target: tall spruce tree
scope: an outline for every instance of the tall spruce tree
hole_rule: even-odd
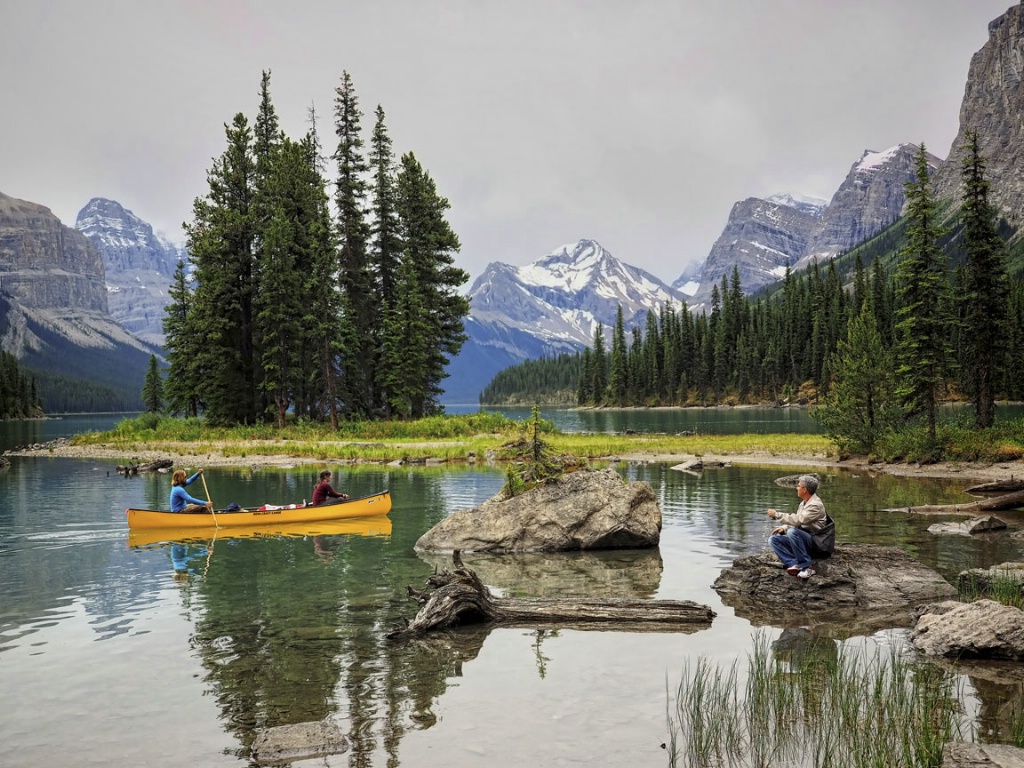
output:
[[[929,166],[923,142],[915,157],[915,180],[906,184],[908,230],[906,245],[901,249],[898,272],[897,359],[898,395],[908,416],[924,415],[929,437],[934,446],[936,439],[937,413],[940,391],[948,372],[951,353],[949,331],[951,322],[948,271],[945,256],[938,243],[942,230],[937,221],[934,201],[930,187]]]
[[[193,206],[193,222],[186,227],[188,249],[195,267],[196,288],[190,307],[190,329],[202,340],[195,349],[195,360],[199,377],[200,395],[205,404],[207,417],[212,423],[253,424],[259,417],[255,359],[253,299],[257,288],[253,254],[255,235],[251,212],[254,166],[251,129],[245,116],[239,113],[225,129],[228,147],[206,174],[210,188],[206,197],[196,199]]]
[[[163,383],[156,356],[151,354],[149,360],[142,393],[142,401],[147,413],[158,413],[162,411],[164,406],[163,393]]]
[[[198,352],[203,340],[194,325],[196,313],[192,312],[192,293],[187,279],[185,262],[179,258],[169,291],[170,300],[165,308],[165,316],[162,323],[165,339],[166,356],[169,364],[168,376],[164,389],[169,412],[187,417],[199,416],[201,401],[202,378]]]
[[[839,342],[828,363],[833,383],[823,406],[815,409],[813,414],[823,426],[826,434],[843,453],[869,454],[885,431],[896,425],[897,419],[891,351],[882,342],[872,308],[866,302],[859,315],[849,323],[846,338]]]
[[[303,287],[305,314],[302,321],[307,334],[304,355],[310,364],[305,370],[305,380],[309,394],[306,398],[308,415],[315,420],[327,419],[334,430],[339,427],[339,394],[341,347],[344,320],[341,310],[341,287],[338,281],[337,240],[330,210],[315,111],[310,109],[310,129],[303,142],[306,160],[310,218],[308,228],[310,266]]]
[[[376,364],[377,300],[369,254],[370,229],[367,220],[367,183],[365,177],[370,168],[364,156],[360,125],[362,117],[351,76],[345,71],[335,92],[335,132],[338,144],[334,156],[337,172],[335,198],[339,244],[339,277],[342,290],[342,307],[345,323],[341,340],[344,372],[342,386],[345,413],[350,419],[371,417],[374,403],[373,383]]]
[[[621,407],[626,404],[626,398],[629,387],[629,369],[627,359],[627,351],[623,312],[620,304],[617,309],[616,322],[613,331],[609,386],[613,403]]]
[[[401,168],[396,180],[396,202],[402,246],[402,259],[416,277],[409,289],[417,291],[426,316],[426,360],[419,372],[420,394],[411,416],[418,417],[435,414],[441,411],[439,400],[442,390],[440,384],[447,375],[446,368],[451,358],[458,354],[466,338],[463,321],[469,310],[469,300],[458,290],[468,279],[468,273],[454,265],[454,255],[460,248],[459,239],[444,216],[450,207],[447,199],[438,194],[435,183],[411,152],[401,157]],[[408,290],[400,279],[396,292]]]
[[[1010,293],[1006,262],[1006,246],[998,232],[996,212],[989,198],[990,185],[986,175],[977,132],[969,130],[965,135],[965,152],[961,171],[963,187],[960,217],[963,227],[963,241],[967,256],[965,289],[960,298],[963,326],[961,334],[963,352],[962,367],[962,381],[974,404],[976,425],[981,428],[990,427],[994,420],[997,379],[1006,357],[1007,325]]]

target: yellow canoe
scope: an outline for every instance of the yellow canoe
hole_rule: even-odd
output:
[[[278,506],[266,505],[256,508],[245,508],[231,512],[218,510],[211,514],[206,512],[190,513],[175,513],[164,511],[128,508],[126,512],[129,529],[214,529],[250,526],[282,525],[379,516],[388,514],[392,505],[389,491],[383,491],[373,495],[345,500],[335,503],[312,506],[298,504]]]
[[[168,542],[195,542],[208,543],[212,539],[219,540],[241,538],[309,537],[327,535],[389,536],[392,530],[392,520],[384,514],[376,517],[353,518],[347,519],[250,526],[234,526],[217,529],[187,527],[161,528],[133,528],[128,531],[128,545],[132,547],[145,547]]]

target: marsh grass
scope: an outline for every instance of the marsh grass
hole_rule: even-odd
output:
[[[1022,592],[1022,580],[1019,574],[1016,576],[1009,571],[1002,574],[998,573],[993,578],[981,580],[972,575],[958,584],[958,599],[962,602],[971,602],[983,598],[993,600],[1002,604],[1024,610],[1024,592]]]
[[[434,458],[443,461],[463,461],[488,455],[500,460],[515,460],[515,454],[506,448],[510,441],[528,432],[541,435],[552,453],[592,459],[627,455],[631,453],[705,455],[760,454],[769,462],[772,455],[828,456],[831,447],[825,436],[800,434],[758,435],[634,435],[561,433],[548,420],[518,421],[493,413],[431,417],[414,421],[345,422],[337,430],[310,422],[296,422],[281,429],[268,425],[229,427],[210,426],[203,418],[180,419],[148,413],[123,421],[110,431],[75,435],[71,441],[78,445],[102,445],[129,450],[145,449],[200,456],[215,453],[226,456],[283,455],[328,460],[386,462],[397,460]]]
[[[781,640],[770,645],[764,633],[758,633],[747,661],[744,683],[738,661],[724,670],[703,659],[685,667],[674,702],[668,701],[669,765],[696,768],[766,768],[771,765],[815,768],[917,768],[940,765],[942,750],[947,741],[963,738],[968,726],[960,704],[962,693],[954,675],[895,650],[849,650],[828,639],[807,637],[787,648]]]

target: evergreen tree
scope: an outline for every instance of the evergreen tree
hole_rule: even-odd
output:
[[[257,395],[253,300],[257,288],[253,253],[255,236],[251,214],[254,165],[252,151],[252,133],[246,117],[239,112],[226,130],[228,147],[208,173],[209,193],[205,198],[196,198],[193,207],[193,222],[186,227],[188,249],[195,267],[196,288],[188,310],[192,315],[188,328],[203,341],[195,346],[195,364],[198,372],[199,394],[205,405],[207,418],[213,423],[250,424],[257,422],[260,412]]]
[[[926,421],[929,439],[935,443],[939,391],[944,382],[951,354],[949,336],[950,321],[949,304],[949,286],[944,254],[937,244],[941,231],[936,218],[934,201],[930,190],[927,154],[923,142],[915,157],[915,180],[907,183],[908,224],[906,245],[901,249],[898,273],[898,291],[899,305],[897,311],[898,355],[897,378],[900,383],[897,392],[908,416],[923,415]]]
[[[823,406],[814,410],[813,415],[821,422],[827,436],[836,443],[840,451],[864,454],[870,453],[877,441],[886,430],[894,426],[897,420],[891,352],[883,345],[871,307],[866,303],[858,316],[849,324],[847,337],[838,343],[836,351],[830,356],[829,363],[832,379],[832,386]]]
[[[1009,284],[1006,265],[1006,247],[998,233],[996,212],[989,199],[989,185],[976,131],[967,131],[962,170],[963,192],[960,215],[963,226],[963,238],[967,256],[965,282],[965,290],[959,295],[962,308],[963,382],[974,403],[976,425],[981,428],[993,426],[997,378],[1005,360],[1009,303]]]
[[[200,410],[201,370],[197,361],[201,338],[194,327],[195,315],[191,310],[192,294],[187,280],[184,262],[179,258],[169,291],[170,300],[165,309],[165,316],[162,323],[169,366],[168,378],[163,389],[170,413],[196,418]]]
[[[624,323],[621,303],[617,309],[616,321],[613,332],[611,356],[611,367],[609,385],[612,401],[621,408],[626,402],[626,396],[629,389],[628,362]]]
[[[344,375],[342,386],[345,411],[350,418],[365,418],[371,416],[374,400],[373,387],[377,330],[376,301],[373,276],[369,256],[370,229],[366,219],[367,182],[364,177],[369,168],[362,151],[364,144],[360,134],[361,113],[351,77],[347,71],[342,74],[341,83],[335,90],[335,131],[338,141],[334,156],[337,172],[335,199],[338,235],[340,239],[339,271],[342,294],[342,308],[346,325],[342,339]]]
[[[164,406],[163,393],[163,381],[160,373],[156,356],[151,353],[142,391],[142,399],[146,412],[155,413],[161,412]]]
[[[593,393],[593,404],[598,405],[603,403],[606,393],[608,378],[607,352],[604,340],[603,326],[599,322],[595,324],[594,337],[591,359],[592,377],[592,384],[590,388]]]
[[[400,224],[403,264],[398,271],[408,276],[397,284],[397,292],[416,291],[415,299],[423,308],[426,358],[415,372],[419,390],[411,415],[417,417],[435,414],[441,410],[438,399],[442,391],[440,384],[447,375],[445,368],[452,357],[458,354],[466,338],[463,321],[469,310],[469,300],[457,290],[468,278],[468,273],[454,265],[454,255],[460,248],[459,239],[444,216],[450,205],[447,199],[439,195],[434,182],[412,153],[406,153],[401,159],[401,168],[396,181],[396,208]]]

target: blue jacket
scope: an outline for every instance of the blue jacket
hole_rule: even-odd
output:
[[[184,487],[190,484],[200,476],[198,472],[187,478],[183,486],[172,486],[170,494],[170,506],[171,512],[182,512],[188,504],[206,505],[207,501],[194,498],[187,493]]]

